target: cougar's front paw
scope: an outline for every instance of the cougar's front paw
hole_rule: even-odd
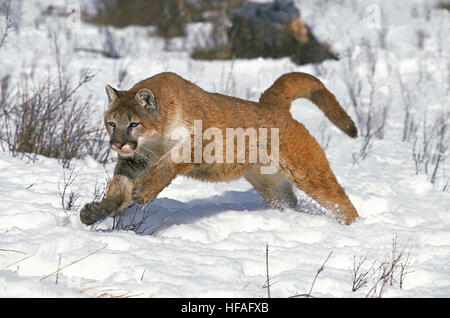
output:
[[[91,202],[93,203],[89,203],[84,206],[80,213],[80,219],[83,224],[90,225],[95,223],[104,219],[109,215],[109,211],[99,202]]]

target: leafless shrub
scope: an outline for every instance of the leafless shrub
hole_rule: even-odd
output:
[[[132,231],[140,235],[146,235],[151,236],[157,232],[161,227],[169,221],[170,217],[167,217],[158,224],[150,224],[148,219],[150,215],[148,211],[143,207],[134,205],[130,207],[129,206],[129,210],[125,212],[113,217],[113,221],[112,230],[121,231]]]
[[[360,55],[352,56],[352,52],[348,50],[348,62],[344,70],[344,75],[343,79],[346,86],[350,101],[354,111],[362,142],[359,152],[353,154],[354,163],[361,159],[364,160],[368,155],[375,139],[383,139],[386,125],[389,108],[389,103],[382,105],[377,104],[379,89],[379,85],[376,80],[375,74],[377,63],[377,49],[367,41],[364,40]],[[367,67],[367,78],[362,77],[357,70],[358,62]],[[365,86],[369,89],[363,97]]]
[[[411,249],[407,250],[406,244],[403,248],[399,249],[397,236],[395,236],[392,242],[391,251],[378,265],[376,260],[367,268],[363,268],[367,260],[366,258],[360,258],[358,261],[354,255],[354,259],[352,273],[352,291],[355,292],[371,286],[365,297],[370,297],[381,298],[388,286],[403,288],[404,282],[407,274],[412,273],[409,269],[411,252]]]
[[[225,60],[232,59],[233,55],[231,51],[231,46],[223,40],[222,34],[224,30],[224,27],[219,28],[219,22],[215,22],[212,27],[212,31],[208,32],[201,30],[196,34],[195,41],[195,47],[191,55],[193,59],[208,60]],[[224,19],[218,20],[220,21]]]
[[[360,126],[362,141],[359,153],[352,153],[354,162],[355,163],[360,159],[364,160],[368,155],[373,143],[373,137],[374,135],[372,131],[373,127],[373,115],[372,111],[369,110],[366,117],[365,116],[365,121],[363,126]]]
[[[418,29],[417,31],[416,29],[417,45],[420,49],[423,49],[424,47],[424,43],[427,37],[427,36],[426,32],[422,29]]]
[[[442,186],[442,191],[447,192],[450,190],[450,178],[447,178],[447,180],[443,187]]]
[[[417,126],[415,123],[414,118],[412,114],[413,105],[414,105],[412,93],[405,84],[402,79],[400,74],[398,74],[399,83],[402,96],[405,114],[404,119],[403,129],[402,140],[403,141],[409,142],[413,136],[415,136],[417,132]]]
[[[419,63],[420,68],[416,82],[408,83],[404,81],[401,75],[397,72],[398,82],[403,102],[404,114],[402,141],[411,143],[412,151],[412,158],[414,162],[416,174],[424,174],[428,176],[430,182],[436,186],[441,187],[443,191],[448,191],[449,187],[450,178],[447,174],[445,162],[448,155],[448,150],[450,141],[449,128],[450,112],[444,111],[436,114],[433,120],[429,121],[427,115],[428,111],[426,107],[423,113],[421,123],[416,119],[419,114],[413,112],[422,94],[419,88],[431,79],[430,73],[425,70],[424,63]]]
[[[104,28],[106,29],[103,29],[104,38],[103,43],[103,54],[108,57],[113,58],[120,58],[121,54],[119,52],[120,42],[124,43],[123,39],[117,40],[109,28]]]
[[[235,69],[235,62],[233,59],[228,70],[228,74],[226,74],[225,70],[225,66],[222,70],[221,77],[221,90],[224,94],[229,95],[235,95],[236,90]]]
[[[74,51],[79,52],[86,52],[91,53],[100,54],[107,58],[118,59],[124,55],[126,55],[126,49],[125,40],[122,38],[118,39],[109,28],[101,28],[100,33],[103,38],[101,43],[103,47],[99,48],[92,48],[80,47],[74,48]]]
[[[380,265],[377,269],[377,276],[374,284],[365,297],[381,298],[388,286],[397,286],[402,290],[406,275],[412,272],[408,270],[410,262],[410,257],[411,249],[406,254],[406,246],[399,251],[397,244],[397,237],[394,237],[392,244],[392,249],[390,254]]]
[[[11,79],[8,74],[0,78],[0,120],[6,117],[10,112],[12,107],[11,104],[12,93],[10,89]],[[5,151],[8,149],[7,145],[4,140],[5,137],[1,136],[9,132],[8,122],[6,120],[3,129],[0,128],[0,146],[3,151]],[[6,139],[9,139],[9,136],[6,135]]]
[[[427,126],[427,117],[426,112],[422,123],[421,139],[416,136],[412,145],[412,156],[415,164],[416,174],[425,174],[430,176],[430,182],[434,184],[437,181],[438,175],[441,171],[444,178],[445,178],[445,170],[444,163],[447,156],[450,142],[449,126],[450,112],[438,115],[435,119],[432,126]],[[445,184],[444,191],[447,187]]]
[[[7,37],[10,30],[13,26],[13,23],[10,17],[11,0],[1,0],[0,3],[0,50],[5,43]]]
[[[376,273],[372,268],[365,270],[362,267],[364,263],[365,263],[367,259],[365,258],[360,258],[357,262],[356,260],[356,256],[354,256],[353,266],[352,273],[352,291],[354,292],[367,286],[367,285],[371,280]]]
[[[218,60],[232,59],[233,55],[231,48],[230,42],[234,40],[233,35],[226,34],[231,23],[227,15],[232,9],[245,3],[245,0],[229,1],[224,1],[221,6],[213,5],[219,1],[209,0],[209,5],[207,6],[211,8],[208,15],[211,26],[210,30],[207,31],[201,30],[196,35],[194,49],[191,56],[195,59]]]
[[[80,196],[80,188],[74,190],[73,185],[76,178],[74,174],[74,169],[75,171],[76,163],[72,167],[68,167],[67,172],[65,168],[63,171],[63,180],[62,185],[59,181],[58,188],[60,195],[61,201],[61,205],[64,211],[67,215],[67,212],[71,211],[78,208],[78,204],[77,206],[76,203]]]
[[[366,130],[366,134],[372,134],[375,138],[380,139],[384,138],[385,123],[386,125],[388,110],[388,104],[381,106],[376,103],[378,91],[379,88],[375,78],[375,72],[378,61],[377,60],[377,49],[372,46],[366,42],[365,45],[366,50],[368,59],[369,70],[368,77],[368,81],[370,89],[368,107],[368,113],[366,117]],[[367,124],[368,120],[371,124]]]
[[[145,210],[145,205],[142,207],[138,205],[134,205],[129,209],[133,209],[133,213],[123,213],[113,217],[113,224],[112,229],[117,231],[122,230],[128,231],[132,231],[138,234],[141,234],[145,233],[147,229],[151,227],[151,225],[145,228],[141,229],[141,228],[146,222],[149,215]]]
[[[386,121],[388,108],[385,107],[380,115],[381,115],[381,120],[377,125],[375,116],[378,115],[371,109],[365,114],[363,122],[359,125],[362,140],[359,152],[352,154],[354,163],[358,162],[360,159],[363,160],[367,158],[374,142],[375,136],[382,136],[384,133],[384,129]],[[370,102],[371,104],[373,100],[373,95],[371,93]]]
[[[387,45],[387,41],[386,40],[389,29],[386,15],[382,7],[380,5],[379,10],[379,24],[377,28],[376,28],[378,32],[378,41],[381,49],[386,49]]]
[[[344,73],[343,79],[344,83],[345,83],[350,100],[352,106],[356,116],[357,121],[358,125],[362,120],[361,115],[362,117],[361,111],[359,111],[360,105],[359,107],[359,102],[361,98],[362,90],[362,79],[358,76],[355,63],[356,63],[355,59],[352,55],[352,51],[348,49],[347,54],[347,63],[344,69],[345,75]]]
[[[89,155],[103,164],[107,161],[109,154],[109,147],[105,147],[106,133],[101,125],[93,125],[89,123],[89,115],[92,111],[89,105],[89,99],[83,102],[76,95],[80,88],[94,78],[91,73],[87,72],[82,74],[78,82],[74,87],[67,78],[60,78],[57,85],[50,79],[43,83],[34,86],[29,76],[22,80],[23,86],[18,89],[17,93],[12,94],[8,91],[11,87],[9,77],[5,76],[2,80],[0,106],[0,119],[5,124],[0,133],[0,137],[9,152],[14,156],[26,156],[34,161],[38,154],[59,159],[65,168],[69,166],[69,160]]]
[[[124,63],[120,63],[118,66],[117,71],[117,82],[116,80],[117,86],[120,90],[121,89],[125,87],[129,79],[128,66],[128,65]]]
[[[96,180],[96,182],[94,187],[93,198],[93,202],[98,202],[105,198],[107,187],[105,184],[101,185],[100,186]]]

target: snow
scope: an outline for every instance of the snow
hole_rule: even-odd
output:
[[[198,23],[190,26],[188,40],[175,39],[170,51],[164,50],[164,41],[148,35],[152,27],[131,27],[111,30],[118,39],[123,39],[125,56],[115,60],[89,53],[72,51],[76,47],[101,47],[101,33],[97,27],[83,22],[70,28],[63,17],[41,17],[39,10],[56,1],[22,1],[20,25],[9,35],[7,43],[0,51],[1,74],[13,74],[15,80],[35,67],[35,81],[44,80],[55,71],[48,30],[57,30],[67,74],[76,78],[82,69],[93,69],[97,75],[79,94],[93,95],[92,102],[98,110],[89,119],[99,123],[106,106],[105,83],[118,86],[118,71],[124,67],[129,71],[121,88],[126,88],[138,81],[163,71],[174,71],[205,89],[254,100],[281,74],[293,71],[307,72],[319,77],[334,94],[354,119],[355,115],[344,81],[346,66],[352,55],[363,86],[360,104],[367,104],[369,63],[364,54],[366,40],[378,47],[375,77],[378,85],[376,105],[390,105],[384,139],[374,139],[367,158],[354,160],[361,147],[361,138],[351,140],[339,131],[308,101],[295,101],[291,109],[293,116],[305,125],[321,143],[321,134],[331,137],[326,153],[335,174],[359,212],[360,218],[350,226],[342,225],[311,202],[301,191],[296,191],[304,211],[269,209],[245,180],[212,184],[179,177],[150,204],[142,209],[133,206],[124,213],[122,230],[114,229],[111,217],[95,227],[84,226],[79,219],[79,209],[93,199],[95,187],[106,183],[113,173],[114,162],[103,166],[89,157],[73,162],[75,180],[70,189],[81,193],[76,208],[67,212],[62,209],[59,189],[64,181],[64,170],[57,160],[38,156],[35,162],[0,151],[0,296],[5,297],[266,297],[266,245],[268,245],[272,297],[287,297],[308,292],[317,271],[331,252],[331,256],[315,282],[312,294],[317,297],[365,297],[372,284],[352,293],[352,273],[354,257],[367,259],[363,267],[367,269],[391,255],[393,240],[397,239],[398,248],[410,253],[410,262],[402,289],[397,286],[388,286],[383,297],[450,297],[450,193],[441,190],[448,177],[449,162],[444,161],[438,181],[433,185],[428,174],[416,174],[411,143],[401,141],[404,112],[398,81],[398,73],[413,94],[413,112],[419,125],[425,109],[430,122],[443,111],[449,113],[449,66],[450,39],[447,35],[450,27],[449,12],[435,8],[437,2],[421,0],[374,1],[371,8],[355,1],[336,4],[332,1],[296,1],[305,22],[311,26],[318,39],[326,40],[343,58],[316,65],[296,66],[289,58],[224,61],[201,61],[190,59],[188,50],[195,44],[195,30],[208,27]],[[368,13],[383,12],[382,28],[370,27]],[[125,229],[137,211],[135,218],[139,220],[148,212],[144,224],[136,231]],[[422,30],[426,33],[423,50],[417,45],[416,30]],[[385,49],[377,42],[385,27]]]

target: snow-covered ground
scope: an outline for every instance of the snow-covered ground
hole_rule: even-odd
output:
[[[123,56],[119,59],[109,59],[99,55],[73,50],[81,47],[100,48],[104,32],[95,26],[62,17],[44,16],[39,12],[50,4],[77,5],[77,1],[22,1],[20,20],[0,52],[0,75],[11,74],[15,80],[35,67],[35,81],[43,80],[56,71],[51,52],[52,31],[60,45],[65,75],[76,77],[82,70],[90,69],[96,72],[95,78],[79,92],[80,99],[92,94],[92,103],[98,111],[91,115],[92,122],[101,121],[106,104],[105,83],[124,89],[138,81],[163,71],[173,71],[206,89],[253,100],[281,74],[296,71],[311,73],[323,81],[353,118],[357,117],[347,88],[362,85],[357,98],[362,114],[370,107],[375,115],[387,109],[383,133],[372,140],[366,157],[359,156],[364,138],[350,139],[337,130],[310,102],[302,100],[293,102],[292,115],[305,125],[325,148],[332,168],[361,216],[354,224],[347,227],[321,212],[298,190],[304,211],[287,210],[283,212],[267,208],[245,179],[229,183],[210,184],[179,177],[150,204],[136,214],[133,224],[149,212],[141,226],[134,231],[126,229],[137,208],[129,208],[118,227],[109,219],[93,227],[84,226],[79,219],[79,208],[93,199],[95,189],[104,185],[113,172],[114,162],[103,166],[91,158],[72,162],[74,181],[69,190],[80,194],[76,208],[66,212],[62,209],[60,191],[68,174],[56,160],[39,156],[35,162],[14,157],[6,151],[0,151],[0,297],[89,297],[96,296],[167,297],[266,297],[266,245],[270,248],[268,253],[272,297],[287,297],[308,292],[317,270],[332,253],[313,286],[312,295],[318,297],[364,297],[369,293],[380,273],[376,268],[392,254],[394,241],[403,257],[398,265],[406,265],[403,286],[387,286],[383,297],[450,297],[450,225],[449,160],[441,162],[435,182],[420,167],[417,175],[413,154],[414,139],[401,141],[405,119],[405,98],[411,101],[411,113],[417,125],[417,150],[422,139],[424,115],[431,126],[439,116],[449,126],[450,100],[450,12],[436,8],[436,0],[371,1],[370,5],[355,1],[296,1],[305,23],[311,26],[318,39],[328,42],[341,57],[339,61],[326,61],[319,65],[296,66],[289,58],[224,61],[200,61],[189,58],[189,52],[207,25],[195,24],[189,26],[189,38],[173,40],[166,51],[164,40],[151,36],[152,27],[132,27],[111,30]],[[352,269],[364,258],[360,271],[373,273],[366,285],[353,293]],[[120,86],[119,72],[124,69],[128,71]],[[89,10],[89,1],[82,1],[80,6]]]

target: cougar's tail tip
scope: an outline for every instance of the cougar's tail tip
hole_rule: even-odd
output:
[[[326,116],[332,123],[351,138],[355,138],[359,135],[354,122],[341,106],[334,95],[328,90],[320,80],[313,76],[305,73],[294,72],[282,75],[260,96],[260,103],[272,107],[276,105],[277,108],[288,111],[290,110],[292,100],[299,98],[306,98],[312,101]]]
[[[358,137],[358,131],[355,125],[353,124],[349,125],[348,124],[345,130],[346,134],[352,138],[354,138]]]

